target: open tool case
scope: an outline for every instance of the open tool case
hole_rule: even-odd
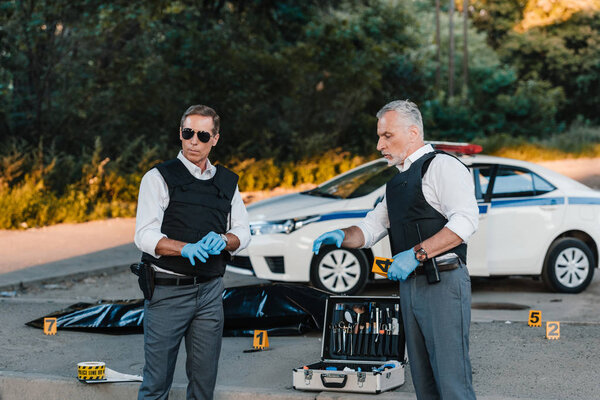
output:
[[[404,383],[405,355],[405,337],[398,297],[334,296],[330,296],[326,303],[324,329],[322,342],[321,361],[293,369],[293,387],[298,390],[319,391],[327,390],[347,392],[378,393],[398,387]]]

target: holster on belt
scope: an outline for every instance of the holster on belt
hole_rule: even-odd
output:
[[[146,300],[151,300],[154,291],[155,283],[155,271],[150,265],[143,262],[132,264],[131,263],[130,268],[133,273],[138,276],[138,282],[139,286],[143,293]]]
[[[439,272],[437,264],[435,258],[431,258],[423,263],[424,268],[426,273],[428,283],[431,284],[439,283],[441,281]]]

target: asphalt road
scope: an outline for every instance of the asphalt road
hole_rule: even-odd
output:
[[[473,322],[471,328],[471,355],[476,393],[480,396],[498,396],[502,398],[567,399],[598,399],[597,365],[600,348],[600,278],[599,274],[585,293],[577,295],[565,295],[546,292],[543,283],[529,278],[473,279]],[[104,299],[127,299],[140,297],[135,278],[129,271],[86,278],[78,281],[70,280],[30,288],[12,297],[0,299],[0,341],[1,345],[0,370],[45,374],[70,377],[76,361],[102,359],[112,368],[125,373],[140,374],[143,364],[142,335],[119,336],[62,331],[55,337],[46,337],[38,330],[27,327],[23,323],[77,302]],[[251,346],[250,338],[224,338],[218,385],[257,388],[265,387],[285,391],[291,389],[291,369],[316,360],[320,357],[320,333],[314,333],[302,336],[270,338],[271,351],[260,354],[243,354],[242,350]],[[527,327],[528,308],[541,309],[544,319],[561,321],[561,339],[546,340],[544,328]],[[380,282],[368,286],[365,295],[387,295],[394,293],[396,285]],[[248,284],[259,280],[227,273],[226,280],[228,286]],[[406,377],[407,383],[397,390],[408,394],[413,391],[408,367]],[[183,368],[178,368],[174,382],[184,384],[186,380]],[[184,351],[182,347],[178,364],[184,366]],[[506,309],[518,306],[524,307],[518,310]],[[73,349],[78,351],[74,360]]]

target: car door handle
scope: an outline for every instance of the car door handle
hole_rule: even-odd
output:
[[[541,209],[547,211],[553,211],[557,209],[558,209],[558,205],[547,205],[543,206],[540,206]]]
[[[479,218],[480,220],[485,219],[489,210],[490,206],[489,204],[478,204],[479,214]]]
[[[549,203],[544,205],[539,206],[542,210],[549,211],[553,211],[557,209],[560,204],[558,200],[555,198],[551,198],[553,199],[549,199]]]
[[[382,200],[383,202],[384,195],[382,195],[378,197],[375,201],[373,207],[374,209]]]

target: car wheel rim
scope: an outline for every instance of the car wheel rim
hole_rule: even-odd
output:
[[[588,276],[590,267],[588,258],[584,252],[578,248],[572,247],[561,251],[556,260],[555,265],[555,274],[559,283],[568,288],[573,288],[582,284]]]
[[[318,276],[323,286],[328,290],[332,292],[339,293],[347,291],[354,287],[360,279],[361,272],[360,263],[356,256],[347,250],[333,250],[325,255],[318,265]]]

